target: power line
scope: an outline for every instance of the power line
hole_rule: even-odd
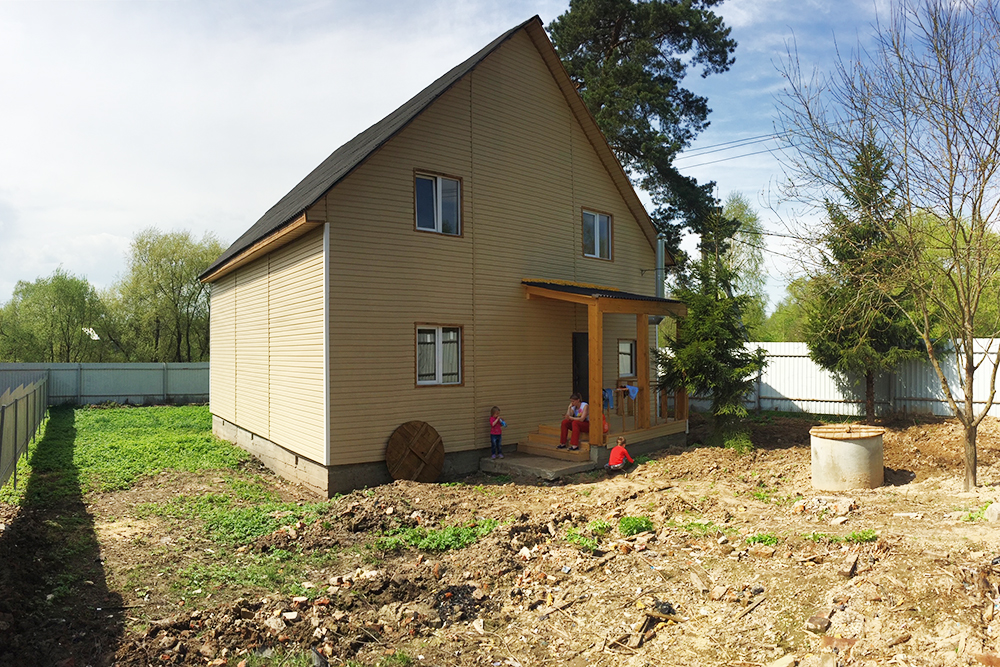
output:
[[[692,149],[691,150],[695,152],[716,148],[733,144],[758,140],[762,140],[770,138],[776,138],[790,133],[787,131],[783,132],[777,132],[764,135],[760,135],[733,140],[710,145]]]
[[[727,151],[742,147],[765,142],[778,138],[776,133],[771,135],[767,135],[763,138],[757,138],[728,142],[714,146],[709,146],[697,149],[689,153],[685,153],[677,157],[675,161],[697,158],[714,153]]]
[[[718,163],[766,153],[773,153],[772,149],[767,149],[759,151],[729,157],[696,164],[694,165],[682,165],[686,169],[692,169],[698,167],[705,166]]]

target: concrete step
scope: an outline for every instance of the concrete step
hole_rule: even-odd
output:
[[[518,452],[533,455],[574,462],[590,462],[589,444],[581,443],[581,448],[575,452],[568,449],[557,449],[558,439],[556,439],[554,443],[538,442],[531,436],[536,436],[539,434],[529,434],[529,440],[518,443]]]
[[[505,455],[504,459],[492,459],[488,457],[481,459],[480,469],[485,472],[493,474],[505,474],[521,476],[533,476],[549,480],[591,470],[598,466],[589,460],[582,462],[566,461],[544,456],[537,456],[528,454],[520,451]]]

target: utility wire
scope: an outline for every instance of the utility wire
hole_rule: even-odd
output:
[[[788,130],[784,132],[777,132],[738,139],[690,149],[690,151],[683,151],[684,154],[701,152],[710,149],[746,142],[761,141],[786,135],[790,133]]]
[[[719,163],[765,153],[772,153],[774,149],[767,149],[763,150],[729,157],[691,165],[683,165],[683,168],[688,169]]]
[[[697,158],[710,154],[732,150],[743,147],[766,142],[777,138],[779,135],[773,134],[762,138],[742,140],[695,149],[691,152],[686,152],[677,157],[674,161]]]

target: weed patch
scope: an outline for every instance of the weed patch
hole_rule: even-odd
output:
[[[377,551],[395,551],[405,547],[411,547],[426,551],[443,551],[465,548],[487,535],[498,526],[499,522],[493,519],[486,519],[479,522],[471,522],[465,525],[446,526],[440,529],[428,529],[421,527],[401,528],[388,531],[372,543],[371,548]]]
[[[576,527],[572,527],[567,530],[567,541],[577,546],[582,550],[592,552],[597,550],[599,543],[597,539],[586,535]]]
[[[652,521],[649,517],[644,516],[638,517],[624,516],[619,519],[619,531],[622,536],[628,537],[642,532],[651,531],[654,529]]]
[[[963,518],[964,521],[969,522],[981,521],[984,517],[986,509],[990,506],[991,503],[987,502],[977,509],[969,511]]]
[[[868,543],[878,541],[878,533],[873,529],[866,529],[852,532],[845,537],[846,541],[857,544],[858,543]]]
[[[141,504],[137,509],[138,516],[159,516],[176,520],[195,518],[204,522],[206,535],[214,541],[226,544],[246,544],[283,526],[301,521],[306,524],[314,522],[329,511],[330,505],[326,503],[307,504],[268,502],[251,505],[237,504],[231,496],[223,494],[206,494],[198,496],[178,496],[166,504]]]

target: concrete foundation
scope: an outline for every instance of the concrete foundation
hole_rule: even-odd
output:
[[[326,466],[299,455],[267,439],[250,432],[213,414],[213,433],[218,437],[233,443],[255,456],[267,467],[283,478],[298,484],[323,497],[331,497],[336,494],[393,482],[384,461],[336,466]],[[446,453],[439,481],[452,481],[478,471],[483,449]]]
[[[831,425],[810,429],[812,486],[817,490],[836,491],[863,488],[876,488],[884,483],[883,435],[885,429],[858,425]]]

